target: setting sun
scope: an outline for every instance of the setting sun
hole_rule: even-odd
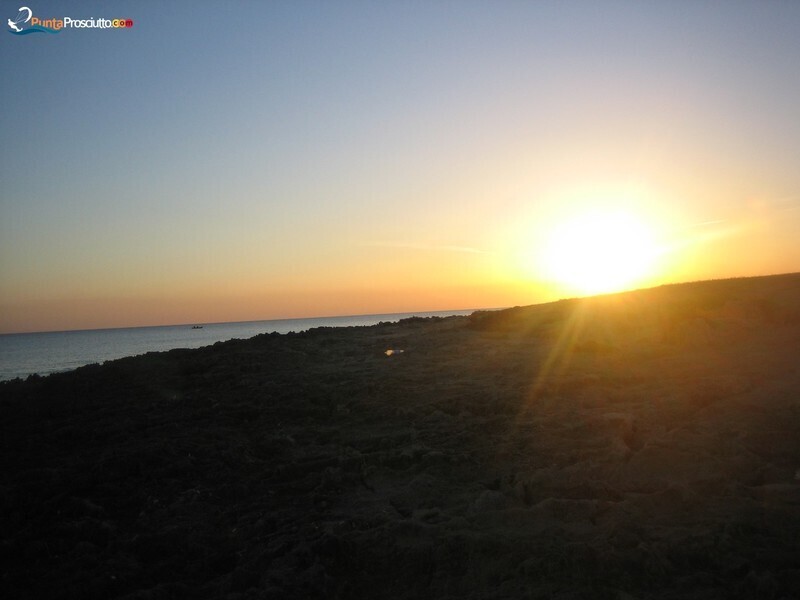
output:
[[[617,291],[634,286],[651,273],[657,254],[657,247],[653,234],[643,221],[626,212],[588,212],[573,218],[553,228],[541,254],[541,267],[550,279],[577,293],[592,294]]]

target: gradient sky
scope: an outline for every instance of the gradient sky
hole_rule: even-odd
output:
[[[30,0],[34,16],[132,18],[131,30],[74,30],[18,36],[0,31],[3,82],[0,88],[0,332],[71,329],[504,306],[551,300],[567,294],[536,267],[541,242],[556,225],[588,209],[628,210],[647,220],[663,251],[641,284],[800,271],[800,2],[608,2],[544,1],[442,2],[80,2]],[[20,1],[2,0],[0,18],[15,18]]]

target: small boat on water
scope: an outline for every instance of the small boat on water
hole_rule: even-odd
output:
[[[195,325],[191,327],[193,328],[191,329],[201,329],[204,327],[199,325]]]

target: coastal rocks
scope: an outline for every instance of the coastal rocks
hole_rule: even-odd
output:
[[[793,598],[800,587],[796,558],[800,526],[797,325],[763,319],[758,327],[733,328],[733,313],[719,313],[731,293],[769,298],[777,315],[800,303],[800,278],[796,297],[778,293],[719,282],[721,293],[701,293],[677,286],[611,298],[566,302],[462,318],[259,338],[197,350],[143,356],[49,377],[0,385],[3,530],[0,534],[3,597],[20,598],[463,598]],[[662,343],[658,336],[667,319],[704,319],[712,328],[709,343]],[[577,309],[586,326],[569,348],[557,343]],[[388,348],[414,349],[389,359],[381,353]]]
[[[484,490],[476,499],[473,506],[476,513],[482,513],[488,511],[504,510],[511,507],[512,503],[512,500],[502,492],[493,490]]]
[[[644,439],[640,433],[636,419],[631,414],[614,412],[603,414],[600,419],[603,424],[631,451],[636,451],[642,448],[644,444]]]

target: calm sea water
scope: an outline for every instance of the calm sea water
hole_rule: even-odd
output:
[[[0,335],[0,381],[26,376],[35,373],[42,375],[73,369],[85,365],[155,351],[163,351],[179,348],[196,348],[231,339],[246,339],[262,333],[279,333],[298,332],[321,326],[341,327],[374,325],[380,322],[396,321],[413,316],[446,316],[471,314],[472,310],[448,311],[318,318],[205,324],[199,329],[193,329],[191,325],[167,326]]]

